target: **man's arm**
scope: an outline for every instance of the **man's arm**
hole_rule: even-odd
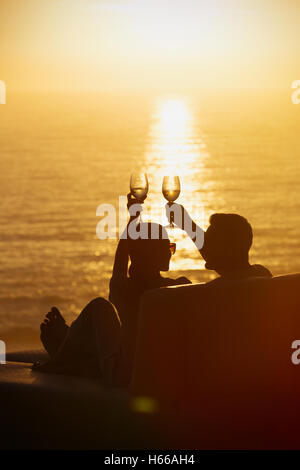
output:
[[[174,212],[174,224],[186,232],[195,244],[200,253],[200,251],[204,242],[204,230],[195,223],[192,219],[189,214],[183,206],[175,203],[170,206],[166,203],[166,212],[168,220],[170,221],[170,212]]]

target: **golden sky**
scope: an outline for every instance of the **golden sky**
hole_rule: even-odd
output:
[[[292,81],[300,77],[300,0],[97,0],[0,0],[0,79],[5,81],[8,88],[20,90],[81,90],[85,91],[128,90],[182,91],[198,89],[289,87]]]

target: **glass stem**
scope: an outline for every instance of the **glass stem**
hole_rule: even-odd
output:
[[[170,227],[173,228],[174,228],[174,213],[172,212],[170,212]],[[168,204],[170,208],[172,206],[172,202],[170,202]]]

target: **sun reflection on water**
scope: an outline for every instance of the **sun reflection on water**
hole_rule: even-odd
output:
[[[209,155],[202,139],[201,132],[195,120],[192,110],[186,100],[177,98],[166,98],[158,100],[152,121],[149,137],[148,149],[146,153],[146,171],[149,175],[150,187],[149,194],[145,208],[144,220],[151,219],[167,225],[167,220],[164,214],[164,208],[166,201],[163,197],[161,190],[163,176],[174,175],[180,176],[181,184],[181,194],[176,202],[183,204],[197,222],[204,228],[207,224],[207,218],[205,214],[203,202],[201,194],[207,186],[205,179],[205,162]],[[178,228],[169,230],[169,236],[177,242],[178,250],[174,258],[171,262],[171,269],[177,270],[196,269],[202,269],[204,265],[191,240]],[[197,259],[196,264],[190,258]]]

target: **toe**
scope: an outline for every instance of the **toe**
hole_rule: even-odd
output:
[[[49,320],[45,319],[40,325],[41,330],[45,331],[46,330],[50,327],[48,326],[51,326],[51,322],[50,324]]]
[[[50,320],[55,320],[57,316],[56,316],[55,312],[51,311],[50,311],[46,314],[46,318],[48,318]]]
[[[51,310],[57,320],[59,320],[65,323],[65,320],[60,312],[57,307],[53,306]]]

